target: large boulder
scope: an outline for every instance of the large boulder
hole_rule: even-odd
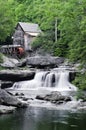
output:
[[[18,60],[14,58],[10,58],[3,55],[2,57],[3,59],[3,63],[0,64],[2,67],[9,68],[15,68],[16,66],[19,62]]]
[[[18,67],[23,67],[27,66],[27,59],[24,59],[22,60],[18,63],[15,65]]]
[[[9,81],[1,81],[1,87],[2,89],[12,87],[12,86],[14,83],[15,82]]]
[[[9,70],[1,70],[0,73],[0,80],[7,81],[13,81],[14,82],[26,80],[30,80],[34,78],[35,72],[36,71],[24,70],[11,70],[7,69]]]
[[[12,106],[19,107],[26,107],[26,104],[22,102],[15,97],[11,95],[7,92],[4,90],[0,89],[0,105]]]
[[[28,57],[27,60],[27,65],[29,65],[33,67],[41,68],[50,67],[51,68],[52,67],[56,67],[60,65],[60,64],[64,62],[64,58],[57,57],[47,56],[35,56],[33,57]]]
[[[38,95],[37,94],[36,99],[49,101],[55,103],[59,103],[57,104],[69,101],[71,101],[71,97],[67,96],[63,96],[60,92],[55,91],[53,92],[49,93],[51,94],[43,95]]]

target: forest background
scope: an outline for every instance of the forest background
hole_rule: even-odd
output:
[[[76,78],[75,78],[74,82],[79,88],[86,89],[86,41],[86,0],[4,0],[0,0],[0,45],[9,44],[13,43],[12,42],[12,34],[14,30],[15,25],[19,22],[26,22],[35,23],[39,24],[40,27],[43,32],[43,34],[38,37],[32,44],[33,49],[40,49],[55,56],[59,56],[67,58],[72,62],[75,63],[81,63],[81,68],[84,68],[84,72],[81,74],[77,74]]]

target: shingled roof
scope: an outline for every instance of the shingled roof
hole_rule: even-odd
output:
[[[31,33],[40,33],[41,31],[38,25],[38,24],[31,23],[19,22],[17,25],[19,24],[23,30],[24,32]]]

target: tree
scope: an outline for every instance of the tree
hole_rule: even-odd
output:
[[[14,25],[14,19],[13,14],[12,7],[11,7],[13,3],[12,2],[14,1],[7,0],[3,0],[5,1],[1,0],[0,3],[0,41],[6,41],[4,40],[8,37],[6,36],[10,36],[11,33]]]
[[[69,58],[71,58],[73,60],[77,61],[77,60],[81,61],[83,60],[84,62],[86,53],[85,49],[86,47],[85,41],[86,43],[86,14],[85,16],[86,10],[86,4],[85,0],[71,0],[69,1],[65,0],[63,6],[63,2],[61,3],[60,4],[60,10],[61,10],[63,11],[59,12],[59,17],[61,20],[60,25],[59,23],[59,28],[61,31],[61,37],[63,42],[67,44],[68,44],[69,48],[69,53],[68,51]]]

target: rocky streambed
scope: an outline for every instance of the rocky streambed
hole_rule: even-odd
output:
[[[5,90],[1,89],[0,90],[0,114],[10,113],[14,111],[16,108],[22,108],[27,106],[28,105],[24,102],[20,100],[14,96],[10,93]]]
[[[86,100],[80,99],[77,100],[77,99],[73,96],[77,94],[73,94],[73,92],[69,92],[65,94],[61,94],[63,93],[57,91],[53,91],[49,92],[49,91],[43,89],[42,91],[38,90],[34,90],[32,93],[32,90],[26,91],[27,92],[23,91],[11,91],[13,94],[14,95],[19,99],[22,101],[28,102],[27,103],[28,105],[34,107],[41,107],[53,110],[55,109],[56,110],[62,110],[75,111],[79,111],[86,110]]]
[[[86,100],[80,99],[77,100],[77,99],[75,96],[77,95],[71,92],[63,93],[64,92],[52,91],[45,88],[34,89],[32,90],[28,89],[30,90],[13,90],[9,88],[5,90],[1,89],[0,90],[0,114],[9,113],[13,112],[16,108],[22,108],[30,106],[37,107],[44,107],[48,109],[63,110],[68,110],[72,111],[73,110],[75,111],[80,110],[78,111],[86,110]],[[85,97],[86,99],[86,96]]]
[[[55,109],[59,109],[66,110],[64,109],[70,110],[68,109],[81,110],[86,110],[86,101],[83,101],[83,99],[78,100],[74,100],[71,95],[64,95],[59,92],[55,91],[48,91],[48,93],[47,94],[47,89],[43,90],[43,88],[40,88],[40,92],[39,90],[29,90],[28,89],[27,94],[22,91],[18,91],[7,89],[9,90],[3,90],[3,88],[10,88],[16,82],[22,81],[33,80],[37,69],[44,69],[51,70],[51,68],[57,67],[61,66],[64,62],[64,58],[54,57],[47,56],[49,57],[38,56],[34,56],[36,57],[31,57],[27,58],[20,62],[15,62],[17,63],[12,62],[12,59],[10,59],[10,62],[3,61],[5,62],[2,64],[0,64],[6,68],[6,69],[0,71],[0,82],[1,86],[0,93],[0,114],[3,113],[9,113],[14,111],[16,109],[14,108],[22,107],[26,107],[27,105],[32,106],[43,107],[47,107],[48,109],[52,108]],[[70,82],[71,81],[74,79],[76,71],[71,68],[71,66],[67,69],[70,69],[69,78]],[[27,65],[27,69],[20,68],[22,67],[26,67]],[[34,69],[31,68],[35,67],[34,68]],[[11,61],[11,66],[10,64]],[[7,58],[6,60],[8,60]],[[32,96],[33,95],[35,96]]]

